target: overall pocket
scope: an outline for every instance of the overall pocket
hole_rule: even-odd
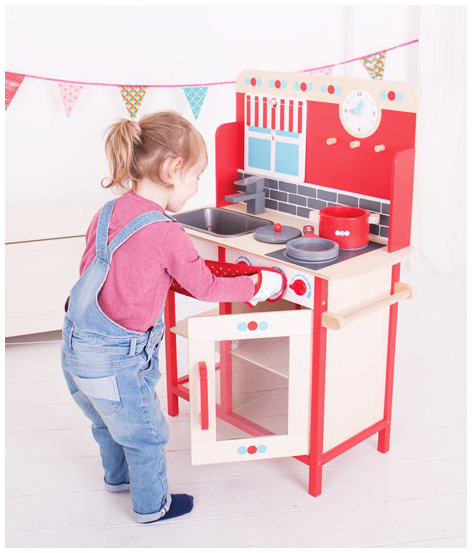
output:
[[[119,412],[122,408],[121,400],[118,388],[116,375],[112,375],[101,377],[86,378],[71,374],[72,377],[79,390],[88,397],[98,412],[105,417]]]

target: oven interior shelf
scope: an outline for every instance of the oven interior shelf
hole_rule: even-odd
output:
[[[247,340],[233,340],[231,348],[231,353],[233,358],[238,358],[253,364],[288,380],[289,337],[266,338]],[[177,322],[175,326],[170,328],[170,331],[177,335],[188,339],[188,319],[184,319]],[[219,312],[217,308],[197,315],[197,317],[218,316]],[[219,342],[215,342],[215,351],[219,353]]]

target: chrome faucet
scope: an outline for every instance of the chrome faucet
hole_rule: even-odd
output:
[[[254,215],[261,214],[265,212],[265,193],[264,189],[265,181],[264,177],[250,176],[234,182],[234,183],[238,188],[238,192],[235,194],[225,196],[225,199],[231,203],[235,203],[243,201],[247,203],[247,212]]]

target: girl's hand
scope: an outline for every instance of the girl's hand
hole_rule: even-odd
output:
[[[276,271],[270,271],[261,269],[259,273],[261,281],[257,288],[254,296],[248,303],[254,307],[260,302],[269,299],[275,299],[279,297],[283,291],[286,281],[282,274]]]
[[[254,284],[255,288],[257,287],[258,281],[258,274],[253,274],[255,275],[249,275]]]

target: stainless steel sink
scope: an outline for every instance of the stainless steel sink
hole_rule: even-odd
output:
[[[173,218],[185,227],[194,229],[209,234],[224,237],[231,237],[240,236],[251,233],[258,228],[274,223],[271,221],[250,215],[232,212],[221,208],[211,207],[208,208],[202,208],[173,215]]]

